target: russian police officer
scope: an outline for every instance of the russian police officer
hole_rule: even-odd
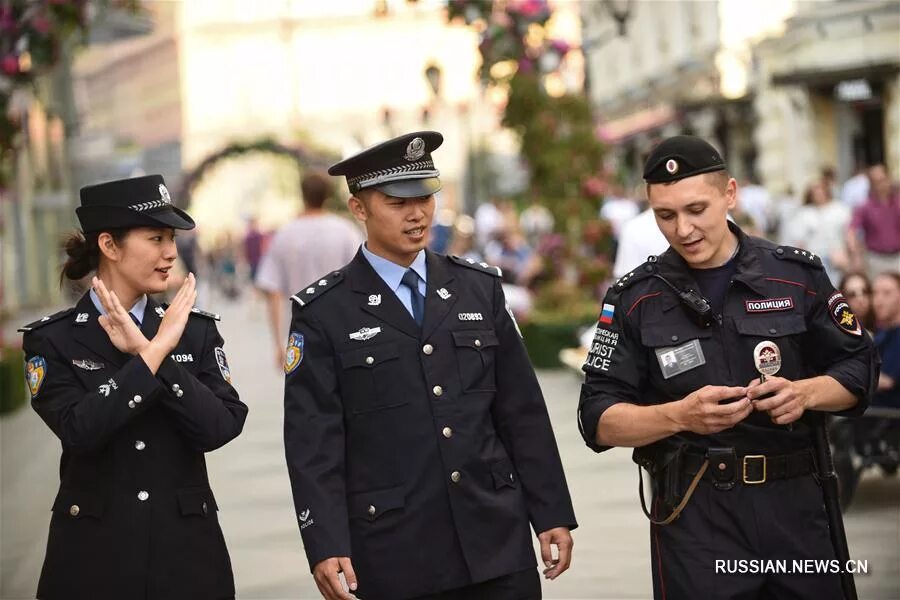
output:
[[[848,415],[860,414],[867,405],[877,370],[872,344],[843,297],[831,285],[818,257],[806,251],[747,236],[726,217],[737,201],[738,190],[718,152],[703,139],[679,135],[661,142],[647,159],[644,172],[649,202],[670,249],[615,282],[604,301],[593,345],[583,368],[586,374],[579,404],[578,425],[588,446],[599,453],[615,446],[635,448],[634,459],[652,475],[651,540],[655,598],[841,598],[841,587],[836,573],[798,575],[771,573],[765,560],[834,559],[822,494],[815,476],[812,417],[816,411]]]

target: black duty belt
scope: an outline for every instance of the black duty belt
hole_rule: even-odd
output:
[[[684,457],[683,468],[685,476],[691,477],[700,471],[705,461],[709,462],[703,478],[711,482],[715,487],[722,490],[730,489],[737,483],[748,485],[759,485],[774,480],[790,479],[810,474],[815,472],[815,463],[810,449],[805,449],[791,454],[775,455],[752,454],[737,456],[733,448],[722,448],[710,447],[705,455],[688,452]]]

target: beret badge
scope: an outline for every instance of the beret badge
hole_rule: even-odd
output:
[[[677,173],[679,169],[679,166],[676,160],[670,159],[666,161],[665,167],[668,173],[673,175]]]
[[[425,153],[425,143],[423,139],[419,137],[415,137],[408,145],[404,157],[406,160],[411,162],[420,159]]]

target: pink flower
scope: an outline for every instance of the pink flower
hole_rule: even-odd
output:
[[[568,53],[571,48],[569,44],[566,41],[557,39],[550,42],[550,47],[561,56],[563,56]]]
[[[49,33],[52,27],[52,23],[44,14],[39,14],[32,19],[31,24],[32,28],[40,34],[45,35]]]
[[[19,62],[17,56],[10,54],[3,57],[2,61],[0,61],[0,70],[6,75],[12,76],[18,74],[19,70]]]

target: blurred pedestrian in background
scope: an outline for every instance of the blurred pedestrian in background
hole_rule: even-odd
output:
[[[249,271],[249,277],[251,282],[255,281],[258,268],[261,259],[264,252],[267,239],[266,235],[261,231],[258,225],[258,221],[256,217],[251,217],[248,222],[246,231],[243,240],[243,256]]]
[[[333,194],[333,187],[329,176],[319,172],[309,172],[302,177],[301,186],[304,208],[296,218],[278,230],[261,260],[255,281],[256,285],[266,296],[275,363],[279,369],[283,366],[290,306],[288,300],[291,295],[315,278],[341,267],[353,258],[364,238],[359,228],[347,219],[329,212],[325,207],[325,203]]]
[[[851,310],[865,329],[872,335],[875,328],[875,318],[872,306],[872,292],[870,280],[864,272],[852,272],[845,275],[840,282],[838,288],[847,300]]]
[[[892,183],[884,165],[876,165],[869,168],[868,175],[870,185],[868,200],[854,211],[847,237],[853,268],[858,270],[865,269],[871,278],[884,271],[893,272],[900,271],[900,192]]]
[[[165,292],[176,257],[175,230],[193,229],[193,219],[172,204],[161,175],[152,175],[82,188],[78,218],[83,232],[71,234],[64,245],[68,257],[60,277],[74,281],[95,272],[91,288],[75,306],[25,326],[26,376],[34,409],[61,441],[60,488],[53,505],[47,549],[37,593],[41,600],[82,598],[100,600],[143,598],[150,600],[193,600],[199,598],[234,598],[235,591],[230,560],[218,522],[216,501],[210,488],[204,454],[224,445],[241,433],[248,410],[233,387],[215,315],[195,309],[195,278],[189,273],[170,305],[160,306],[149,295]]]
[[[829,194],[829,187],[822,180],[809,185],[804,195],[803,204],[786,226],[786,239],[781,241],[787,244],[804,248],[819,256],[832,282],[837,284],[841,272],[846,270],[849,262],[845,244],[847,227],[850,220],[850,210],[845,206],[835,201]]]
[[[900,409],[900,275],[896,272],[887,272],[878,275],[873,282],[873,306],[877,325],[874,340],[881,356],[882,364],[877,392],[873,398],[873,405],[887,406]]]

